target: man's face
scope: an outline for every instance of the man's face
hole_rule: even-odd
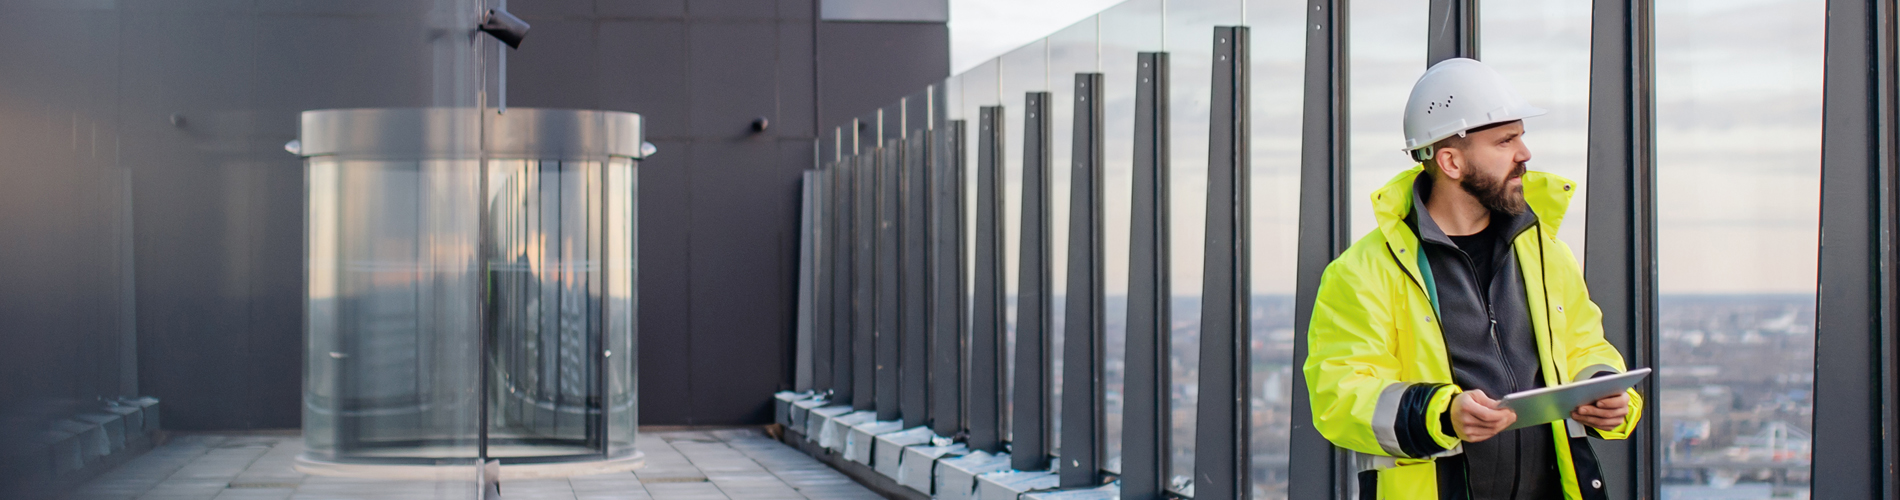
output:
[[[1456,178],[1460,186],[1488,209],[1514,216],[1526,211],[1521,177],[1525,174],[1531,155],[1522,138],[1525,130],[1520,120],[1469,133],[1458,148],[1460,163]],[[1447,168],[1448,176],[1453,173]]]

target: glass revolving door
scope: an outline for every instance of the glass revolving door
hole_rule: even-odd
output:
[[[594,455],[619,447],[631,450],[632,393],[612,390],[631,387],[631,370],[616,370],[631,354],[631,337],[608,332],[632,332],[631,271],[614,263],[631,261],[631,199],[632,185],[632,161],[618,159],[607,161],[497,160],[489,161],[490,274],[489,355],[488,456],[508,458]],[[603,205],[619,212],[602,213]],[[621,418],[619,425],[604,416]]]
[[[504,474],[527,477],[625,470],[642,463],[635,446],[635,190],[640,140],[639,116],[627,113],[516,108],[502,115],[463,109],[373,109],[307,111],[297,152],[307,158],[307,335],[305,430],[307,450],[298,468],[317,474],[393,476],[440,475],[439,468],[493,459],[502,462]]]

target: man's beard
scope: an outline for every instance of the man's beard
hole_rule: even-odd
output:
[[[1484,176],[1476,171],[1460,180],[1460,186],[1489,210],[1512,216],[1520,215],[1527,210],[1521,186],[1513,188],[1508,184],[1508,180],[1521,177],[1527,170],[1526,164],[1519,162],[1508,175],[1501,178]]]

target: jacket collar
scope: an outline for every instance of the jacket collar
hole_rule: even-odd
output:
[[[1430,190],[1434,187],[1431,177],[1427,175],[1416,175],[1414,183],[1412,198],[1413,207],[1408,216],[1408,225],[1417,231],[1417,236],[1424,241],[1456,248],[1457,244],[1442,229],[1430,215],[1426,205],[1426,200]],[[1502,219],[1494,212],[1490,224],[1503,224],[1506,245],[1517,236],[1537,223],[1536,210],[1531,209],[1507,219]]]
[[[1423,172],[1423,164],[1418,164],[1394,177],[1387,184],[1373,193],[1372,202],[1378,227],[1387,240],[1399,248],[1418,248],[1418,237],[1407,222],[1408,216],[1418,207],[1422,207],[1416,194],[1416,187]],[[1535,223],[1543,225],[1549,234],[1555,234],[1560,227],[1572,195],[1576,189],[1575,183],[1563,177],[1539,171],[1529,171],[1523,177],[1524,196],[1530,209],[1525,216],[1515,220],[1513,225]],[[1430,231],[1437,231],[1437,238],[1448,238],[1432,224]]]

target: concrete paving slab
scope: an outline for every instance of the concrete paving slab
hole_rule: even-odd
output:
[[[636,446],[647,456],[647,466],[634,472],[560,478],[504,481],[501,486],[505,498],[513,500],[873,500],[881,497],[835,470],[793,448],[775,441],[756,428],[708,431],[651,431],[639,433]],[[68,498],[81,500],[466,500],[474,497],[474,481],[406,481],[304,475],[290,467],[303,448],[301,437],[293,434],[255,435],[190,434],[175,436],[171,441],[78,487]]]

